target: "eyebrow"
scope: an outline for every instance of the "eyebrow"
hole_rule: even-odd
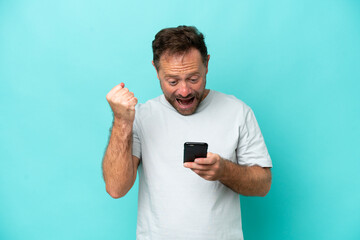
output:
[[[179,75],[167,74],[166,73],[164,77],[167,78],[179,78]],[[195,75],[199,75],[201,74],[197,71],[193,71],[195,72],[192,72],[186,75],[188,76],[185,77],[189,77]]]
[[[166,73],[165,78],[178,78],[178,75],[167,74]]]

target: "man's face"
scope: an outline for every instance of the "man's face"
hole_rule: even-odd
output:
[[[194,113],[201,101],[204,99],[210,90],[205,90],[206,80],[206,75],[208,70],[209,55],[205,66],[203,62],[200,53],[197,49],[191,49],[190,51],[184,54],[172,55],[165,53],[160,57],[159,64],[159,68],[157,71],[157,76],[160,81],[160,84],[165,97],[170,104],[182,115],[190,115]]]

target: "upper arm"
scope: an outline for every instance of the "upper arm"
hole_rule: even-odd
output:
[[[263,167],[272,167],[272,163],[261,131],[254,114],[252,110],[248,107],[245,117],[244,121],[242,125],[240,125],[239,132],[239,140],[237,148],[237,159],[239,164],[242,165],[252,166],[257,165]]]

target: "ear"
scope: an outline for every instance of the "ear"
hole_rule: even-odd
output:
[[[207,56],[206,69],[206,75],[208,72],[208,65],[210,57],[210,55]]]
[[[155,69],[157,74],[157,78],[160,80],[158,71],[154,63],[154,61],[152,61],[152,65],[153,65]]]

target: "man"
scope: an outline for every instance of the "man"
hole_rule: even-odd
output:
[[[239,194],[250,196],[265,196],[270,188],[272,163],[259,128],[252,110],[241,101],[231,96],[205,88],[209,57],[203,35],[194,27],[181,26],[164,29],[157,33],[153,42],[153,63],[163,92],[161,96],[135,107],[137,100],[123,83],[116,86],[106,95],[114,115],[114,121],[108,146],[103,161],[103,171],[107,192],[114,198],[120,198],[128,192],[135,182],[137,171],[139,171],[139,189],[137,239],[243,239],[241,220]],[[192,162],[183,163],[183,147],[185,142],[208,142],[209,150],[206,158],[199,158]]]

